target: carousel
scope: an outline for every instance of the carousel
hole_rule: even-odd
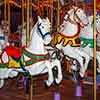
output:
[[[97,90],[97,97],[99,97],[100,89],[99,85],[100,81],[100,24],[100,1],[97,0],[97,5],[91,0],[0,0],[0,96],[2,100],[34,100],[74,100],[72,99],[79,100],[94,100]]]

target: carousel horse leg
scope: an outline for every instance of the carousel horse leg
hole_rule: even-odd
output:
[[[61,81],[62,80],[62,70],[61,70],[61,65],[59,60],[57,59],[53,62],[53,67],[55,65],[57,67],[57,73],[56,73],[57,74],[55,78],[56,83],[59,84]],[[55,64],[56,64],[56,65]]]
[[[77,52],[81,57],[79,60],[78,58],[79,63],[81,60],[82,59],[82,62],[80,63],[81,67],[80,66],[79,77],[78,75],[79,79],[79,80],[83,79],[83,78],[85,74],[86,68],[87,70],[89,59],[90,61],[90,56],[88,55],[84,52],[80,50],[75,49],[77,50],[74,52]],[[82,57],[84,57],[85,57],[85,64],[83,64],[83,59]],[[83,66],[81,65],[85,65]]]
[[[77,77],[77,81],[80,82],[80,80],[81,80],[83,76],[81,76],[81,72],[83,71],[82,68],[84,67],[83,64],[83,58],[82,57],[77,55],[76,59],[78,60],[76,61],[79,61],[81,68],[80,66],[80,71],[78,73],[76,77]]]
[[[53,78],[53,74],[50,61],[46,61],[45,63],[48,70],[48,80],[45,80],[46,85],[49,87],[50,87],[54,80]]]
[[[99,54],[97,54],[98,68],[97,68],[97,87],[96,87],[98,89],[99,86],[98,86],[100,84],[100,55]],[[98,52],[99,53],[99,52]]]
[[[0,87],[1,89],[4,85],[4,79],[0,79]]]
[[[100,73],[100,53],[98,51],[97,54],[97,58],[98,64],[97,73]]]
[[[30,86],[29,88],[30,82],[31,79],[29,77],[25,77],[24,83],[25,89],[25,93],[28,94],[29,92]]]

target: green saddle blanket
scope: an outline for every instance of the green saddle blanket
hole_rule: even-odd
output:
[[[94,43],[93,39],[88,39],[80,37],[80,41],[84,43],[80,46],[83,48],[85,48],[89,43],[89,47],[92,48],[94,47]]]

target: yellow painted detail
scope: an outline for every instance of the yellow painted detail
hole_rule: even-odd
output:
[[[8,67],[11,68],[19,68],[20,67],[20,63],[16,61],[13,59],[11,58],[13,57],[9,57],[9,63]]]
[[[76,43],[76,39],[79,39],[80,38],[79,35],[77,35],[72,37],[68,37],[66,36],[65,38],[65,36],[61,34],[57,34],[52,36],[52,40],[51,44],[54,46],[61,43],[64,45],[62,46],[66,46],[68,44],[72,46],[80,46],[80,43]]]

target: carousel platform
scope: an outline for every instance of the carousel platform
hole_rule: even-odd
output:
[[[71,80],[67,80],[63,79],[62,83],[58,86],[54,84],[51,87],[47,88],[45,86],[43,80],[48,77],[46,76],[39,77],[41,76],[37,77],[34,81],[33,92],[33,99],[31,100],[93,100],[93,86],[91,85],[82,84],[80,87],[81,87],[81,93],[78,93],[81,95],[75,95],[77,94],[76,91],[77,93],[76,89],[77,87]],[[27,93],[25,92],[25,88],[22,84],[16,85],[16,78],[12,79],[10,79],[6,80],[5,85],[1,90],[0,88],[0,100],[29,100],[29,93]],[[99,93],[100,93],[100,91],[98,92]],[[99,95],[98,96],[100,97]]]

